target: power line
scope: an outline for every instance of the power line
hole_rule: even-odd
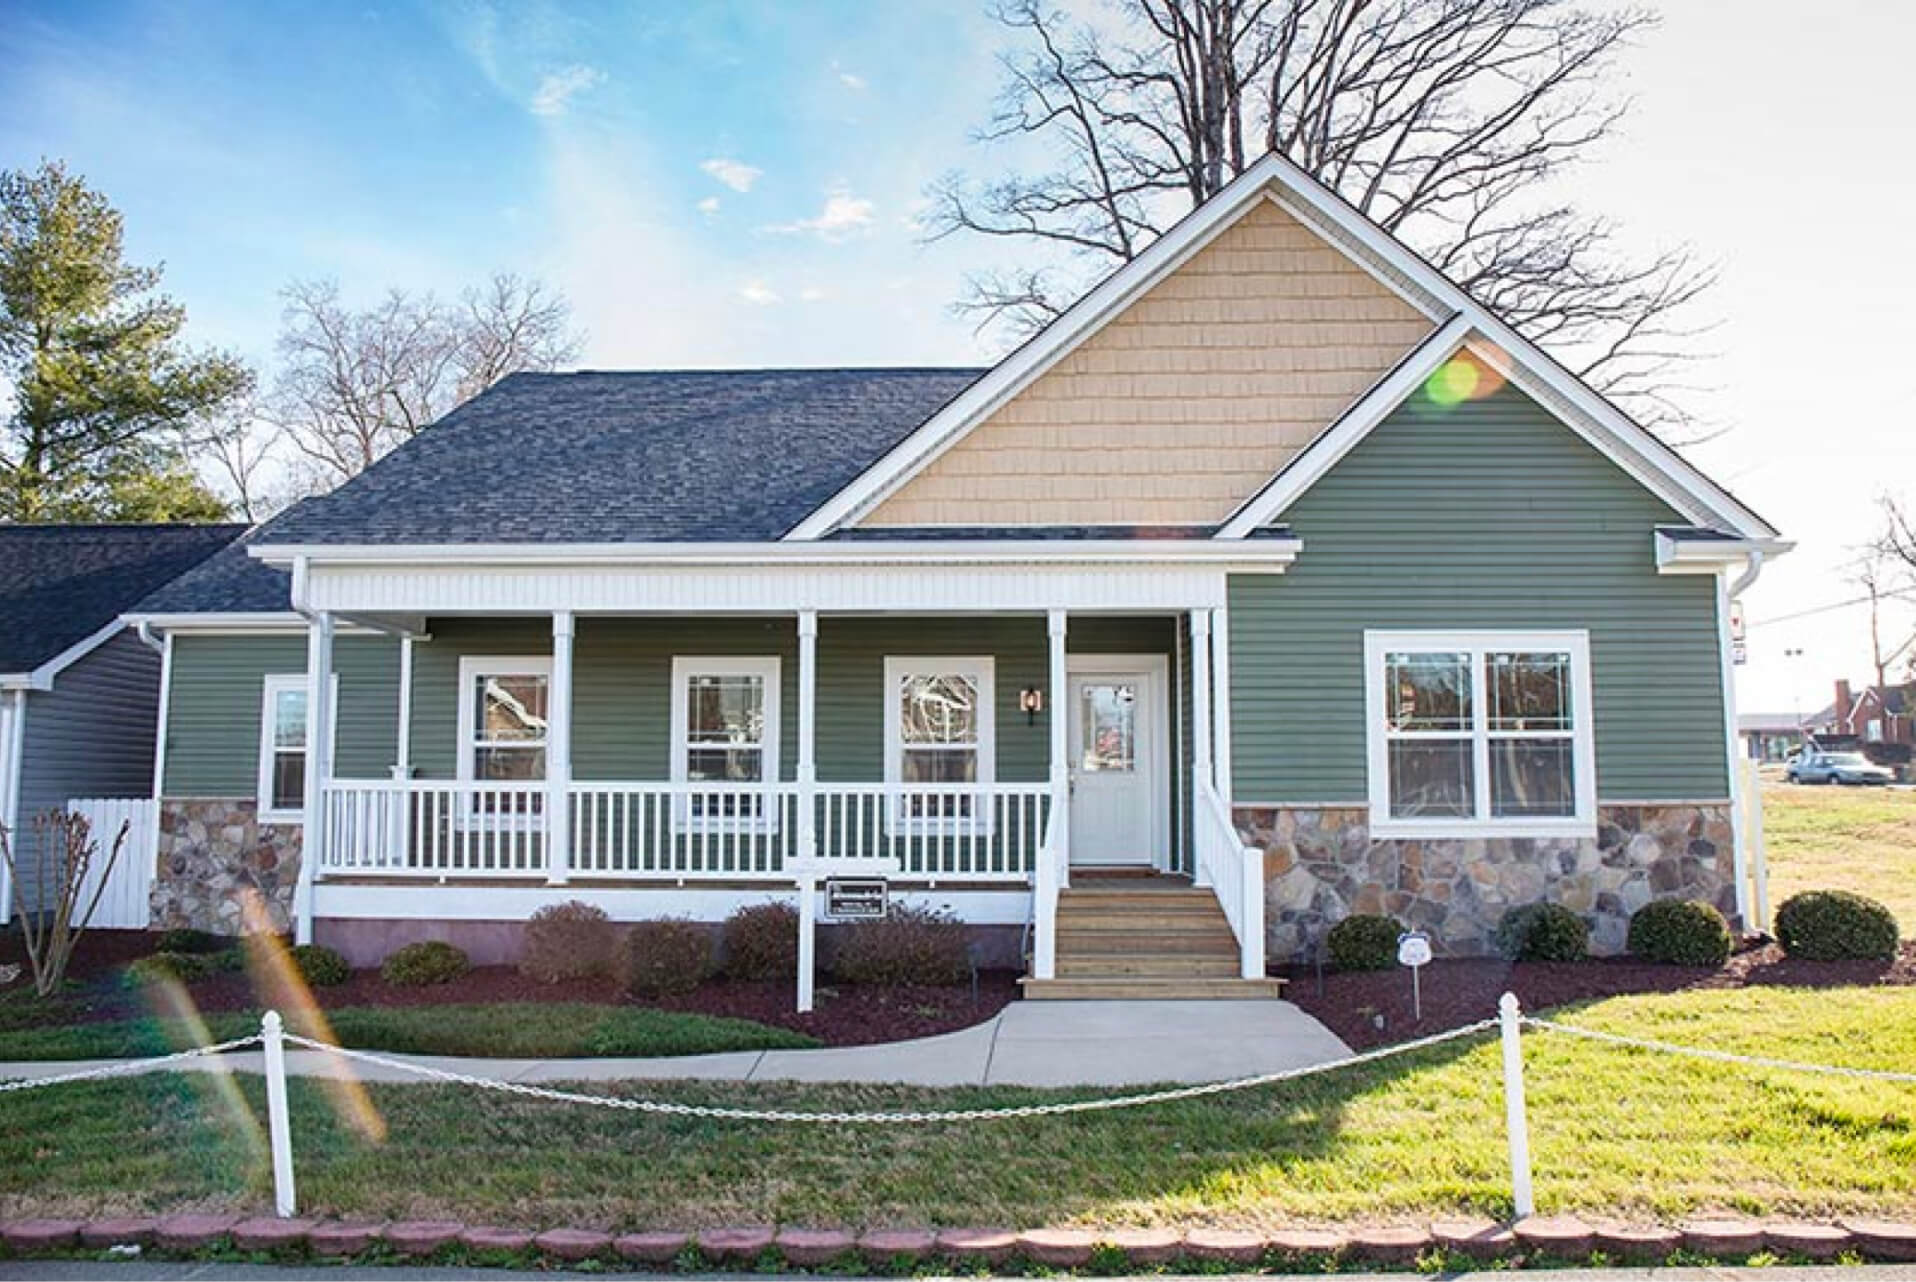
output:
[[[1762,620],[1747,622],[1746,627],[1752,628],[1790,621],[1868,603],[1872,597],[1865,595],[1859,597],[1806,609]],[[1916,596],[1916,590],[1900,590],[1879,592],[1876,598],[1908,600]]]

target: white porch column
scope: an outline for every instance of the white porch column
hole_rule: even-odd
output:
[[[797,858],[800,866],[796,882],[799,916],[797,1008],[801,1014],[813,1010],[815,1001],[817,883],[815,872],[817,858],[815,730],[816,696],[816,661],[818,618],[816,610],[801,610],[797,617],[798,651],[798,710],[796,780],[798,786],[797,823]]]
[[[1189,613],[1191,654],[1193,787],[1193,803],[1196,808],[1198,786],[1214,786],[1215,770],[1212,752],[1211,665],[1210,611],[1194,608]],[[1195,885],[1209,886],[1210,878],[1202,859],[1195,859],[1193,871]]]
[[[1769,924],[1755,920],[1750,885],[1748,819],[1739,738],[1736,727],[1736,692],[1734,654],[1731,620],[1733,598],[1731,592],[1731,569],[1725,567],[1716,574],[1719,657],[1728,792],[1730,802],[1735,908],[1743,931],[1761,931]],[[1755,803],[1761,805],[1760,793]]]
[[[557,611],[552,614],[553,650],[548,705],[546,760],[546,833],[547,883],[562,884],[568,880],[571,853],[570,788],[572,774],[571,735],[573,693],[574,615],[569,611]]]
[[[1213,771],[1214,785],[1228,812],[1233,800],[1231,698],[1228,607],[1220,606],[1211,611],[1211,629],[1212,723],[1214,728]]]
[[[391,773],[393,780],[404,781],[410,777],[410,749],[414,648],[414,638],[410,633],[400,637],[400,656],[395,757]]]
[[[23,688],[0,691],[0,826],[4,826],[9,846],[16,860],[25,858],[25,843],[19,831],[18,818],[20,763],[23,737],[26,692]],[[11,922],[13,904],[13,888],[7,865],[0,861],[0,928]],[[160,740],[164,742],[164,722],[162,718]]]
[[[1048,722],[1049,740],[1049,782],[1053,805],[1058,811],[1056,831],[1060,834],[1062,853],[1060,885],[1068,884],[1069,820],[1070,785],[1068,735],[1067,644],[1067,614],[1062,608],[1048,611],[1050,714]]]
[[[332,686],[334,619],[330,613],[322,612],[309,617],[308,643],[306,751],[302,851],[294,899],[296,943],[312,943],[313,921],[313,888],[319,864],[327,847],[327,810],[324,799],[332,770],[333,720]]]

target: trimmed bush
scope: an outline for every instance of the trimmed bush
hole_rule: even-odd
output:
[[[646,998],[684,994],[692,991],[710,975],[712,968],[712,936],[706,926],[681,918],[665,918],[636,922],[627,932],[620,946],[616,970],[629,994]]]
[[[239,941],[235,937],[218,935],[206,931],[189,928],[172,928],[162,932],[159,937],[156,952],[164,954],[183,954],[202,955],[222,952],[237,945]]]
[[[1514,961],[1567,962],[1582,961],[1587,954],[1588,926],[1577,914],[1560,904],[1541,902],[1508,909],[1494,932],[1494,943],[1503,956]]]
[[[1330,960],[1334,968],[1341,971],[1384,970],[1396,965],[1398,940],[1403,931],[1401,924],[1392,917],[1373,914],[1353,914],[1336,923],[1329,931],[1326,940]]]
[[[1709,903],[1676,899],[1661,899],[1650,902],[1633,915],[1628,926],[1627,951],[1648,961],[1684,966],[1719,967],[1728,959],[1734,942],[1729,926],[1720,912]]]
[[[471,968],[469,958],[463,950],[443,941],[421,941],[404,946],[388,956],[381,966],[380,974],[383,981],[398,986],[426,986],[446,983],[465,975]]]
[[[292,963],[307,984],[314,987],[335,986],[346,982],[352,977],[352,968],[341,954],[330,948],[315,944],[295,945],[287,951]]]
[[[602,974],[610,970],[618,940],[615,928],[604,910],[576,900],[541,907],[527,922],[519,969],[523,975],[548,984]]]
[[[969,978],[971,967],[962,923],[949,914],[913,907],[893,907],[885,918],[853,923],[838,934],[832,970],[837,979],[851,984],[939,986],[963,982]]]
[[[784,901],[743,906],[729,917],[723,927],[724,972],[731,978],[754,981],[790,980],[797,975],[799,915],[795,907]]]
[[[239,950],[229,948],[209,953],[160,951],[132,962],[122,973],[129,983],[144,984],[170,980],[185,984],[204,979],[216,973],[242,969],[244,957]]]
[[[1775,913],[1776,938],[1789,956],[1811,960],[1886,960],[1895,957],[1900,934],[1897,920],[1887,907],[1875,900],[1845,890],[1822,890],[1797,893],[1785,901]]]

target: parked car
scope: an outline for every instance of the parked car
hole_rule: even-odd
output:
[[[1894,781],[1893,772],[1869,762],[1860,752],[1807,752],[1793,759],[1785,775],[1789,782],[1807,784],[1886,785]]]

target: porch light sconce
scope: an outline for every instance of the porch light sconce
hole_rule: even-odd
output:
[[[1020,689],[1019,700],[1019,707],[1027,715],[1027,725],[1035,724],[1035,716],[1044,710],[1044,693],[1042,689],[1031,687]]]

